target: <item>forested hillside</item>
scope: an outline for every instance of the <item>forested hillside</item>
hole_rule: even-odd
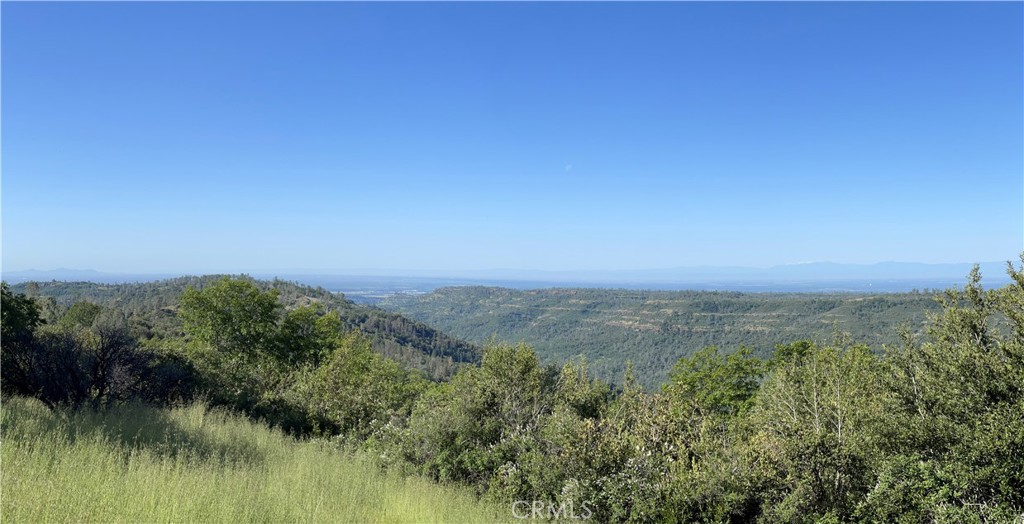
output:
[[[134,313],[80,301],[67,308],[0,287],[2,428],[4,443],[3,520],[18,520],[19,509],[42,518],[88,520],[88,515],[60,515],[45,508],[77,504],[64,497],[106,497],[88,512],[145,521],[169,520],[165,515],[228,515],[227,520],[252,520],[251,485],[257,489],[268,520],[327,520],[316,507],[347,507],[346,496],[314,457],[299,461],[242,438],[202,431],[205,406],[163,420],[167,411],[121,417],[138,401],[160,406],[211,405],[259,419],[294,436],[359,449],[387,468],[469,488],[506,508],[508,516],[546,518],[638,523],[689,522],[835,523],[840,522],[1018,522],[1024,510],[1024,267],[1010,269],[1013,285],[985,290],[975,270],[964,287],[946,290],[920,334],[902,331],[899,344],[879,349],[842,334],[823,344],[794,339],[761,358],[748,349],[721,351],[709,347],[674,362],[663,386],[645,392],[628,369],[614,386],[593,376],[585,359],[573,359],[560,368],[544,365],[535,351],[526,344],[488,343],[479,363],[460,366],[451,379],[436,382],[372,351],[368,337],[343,327],[340,314],[317,303],[285,308],[305,299],[247,279],[222,278],[182,290],[175,314],[183,335],[140,339]],[[224,504],[175,507],[156,503],[190,476],[227,491]],[[114,479],[148,471],[128,505]],[[82,479],[82,485],[63,490],[68,478]],[[35,488],[23,483],[42,478],[53,481]],[[431,520],[425,509],[409,520]],[[19,397],[34,397],[42,404],[28,404]],[[276,449],[318,449],[280,445]]]
[[[343,329],[356,329],[368,335],[375,351],[425,372],[435,380],[450,376],[460,364],[480,361],[479,347],[447,335],[422,323],[375,308],[354,304],[343,296],[329,291],[280,280],[268,281],[246,279],[262,290],[275,289],[284,308],[289,309],[319,303],[328,311],[338,311]],[[182,335],[182,323],[177,314],[182,293],[190,286],[202,289],[219,280],[221,276],[183,277],[155,282],[126,284],[100,284],[88,282],[29,282],[12,286],[13,291],[42,299],[44,318],[56,319],[76,303],[85,302],[108,308],[114,308],[127,314],[142,338],[174,338]],[[78,306],[77,310],[83,311],[89,308]]]
[[[448,287],[423,295],[395,295],[378,304],[467,340],[482,343],[493,337],[505,341],[523,341],[533,346],[545,361],[557,363],[576,355],[585,355],[597,376],[610,381],[622,376],[627,360],[632,361],[638,381],[651,388],[663,383],[674,362],[709,345],[732,351],[744,344],[760,356],[768,356],[776,345],[802,339],[829,342],[837,330],[850,334],[854,339],[877,348],[898,342],[897,328],[905,325],[919,332],[928,313],[939,309],[933,292],[894,294],[764,294],[729,292],[612,290],[608,289],[560,289],[518,290],[489,287]]]

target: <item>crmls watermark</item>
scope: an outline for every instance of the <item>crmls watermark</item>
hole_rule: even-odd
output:
[[[593,514],[587,502],[582,503],[579,507],[575,507],[572,501],[556,505],[555,503],[537,500],[531,501],[520,500],[512,503],[512,514],[517,519],[550,519],[557,520],[562,519],[585,520],[590,519]]]

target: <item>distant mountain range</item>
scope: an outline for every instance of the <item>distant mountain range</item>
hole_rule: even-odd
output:
[[[934,264],[899,262],[884,262],[873,264],[849,264],[826,262],[814,262],[761,268],[734,266],[700,266],[642,270],[602,270],[556,271],[507,269],[451,271],[384,270],[255,271],[248,274],[258,278],[279,278],[311,285],[318,285],[335,291],[405,289],[428,291],[440,287],[456,285],[496,285],[521,289],[569,286],[668,289],[712,289],[758,291],[838,291],[879,290],[902,291],[914,288],[942,288],[963,284],[973,265],[969,263]],[[175,274],[130,274],[60,268],[52,270],[3,271],[3,279],[12,283],[31,281],[87,281],[101,283],[147,282],[179,276]],[[1007,283],[1006,262],[979,263],[986,286],[997,286]]]
[[[43,282],[52,281],[74,281],[104,283],[114,283],[147,282],[180,276],[180,274],[154,274],[110,273],[89,269],[76,269],[59,268],[50,270],[42,270],[32,269],[20,271],[2,271],[3,280],[13,284],[22,282],[33,281]]]
[[[952,263],[938,264],[895,262],[884,262],[872,264],[848,264],[828,262],[806,263],[781,265],[764,268],[736,266],[697,266],[642,270],[597,270],[563,271],[521,270],[506,269],[453,272],[420,272],[409,276],[459,277],[469,279],[526,280],[544,282],[575,282],[616,283],[637,282],[670,283],[751,282],[835,281],[880,280],[926,280],[945,279],[962,282],[974,265],[970,263]],[[979,264],[983,275],[988,279],[1007,279],[1005,262],[984,262]]]

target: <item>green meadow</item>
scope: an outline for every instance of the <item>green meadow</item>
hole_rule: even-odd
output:
[[[51,410],[35,399],[5,397],[2,407],[2,522],[477,522],[511,521],[507,509],[480,502],[469,492],[422,479],[381,470],[364,455],[347,453],[324,441],[298,441],[277,430],[201,403],[170,409],[157,409],[134,403],[103,410]]]

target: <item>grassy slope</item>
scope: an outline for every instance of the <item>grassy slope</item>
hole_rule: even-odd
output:
[[[382,472],[364,458],[346,455],[321,442],[298,442],[271,429],[199,404],[164,411],[139,405],[118,407],[102,413],[88,411],[52,413],[35,400],[12,398],[2,402],[2,511],[0,520],[7,522],[487,522],[511,520],[502,508],[481,504],[469,493],[422,479]]]

